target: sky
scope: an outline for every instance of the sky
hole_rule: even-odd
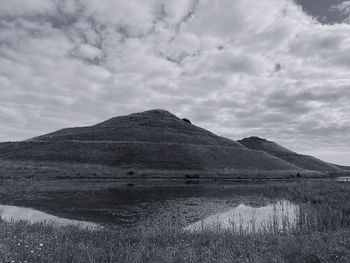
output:
[[[259,136],[276,142],[292,150],[339,164],[350,165],[350,1],[326,0],[188,0],[167,1],[162,0],[0,0],[0,141],[22,140],[66,127],[92,125],[112,117],[158,108],[166,109],[180,117],[187,117],[194,124],[235,140],[251,136]]]

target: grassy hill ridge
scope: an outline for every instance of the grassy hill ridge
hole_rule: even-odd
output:
[[[302,169],[318,171],[331,171],[336,172],[342,170],[342,168],[334,164],[329,163],[308,155],[304,155],[296,153],[285,148],[281,146],[274,142],[269,141],[265,139],[257,137],[252,137],[248,138],[245,138],[241,140],[238,140],[239,143],[251,149],[263,151],[269,154],[286,161]]]
[[[0,159],[18,161],[49,162],[58,162],[76,164],[86,164],[101,165],[129,169],[175,170],[182,171],[194,170],[199,171],[221,171],[226,170],[250,172],[261,174],[268,172],[290,175],[305,172],[342,171],[339,167],[310,157],[299,155],[279,145],[257,137],[242,140],[237,142],[230,139],[218,136],[209,131],[194,125],[187,120],[181,119],[166,110],[151,110],[125,116],[115,117],[95,125],[85,127],[67,128],[20,142],[0,143]]]

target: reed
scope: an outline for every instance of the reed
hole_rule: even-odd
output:
[[[129,229],[107,229],[95,231],[83,230],[73,227],[55,227],[51,225],[40,224],[30,225],[23,222],[6,222],[0,221],[0,262],[349,262],[350,256],[350,228],[338,228],[337,230],[317,231],[300,227],[297,232],[289,232],[288,221],[284,225],[288,231],[261,231],[253,233],[237,232],[229,230],[217,231],[206,230],[198,232],[190,232],[168,226],[161,227]],[[276,229],[276,225],[266,225],[267,230]]]
[[[217,229],[205,229],[196,232],[186,231],[175,225],[170,219],[165,219],[162,225],[155,225],[151,224],[130,229],[117,228],[92,231],[80,229],[76,227],[56,227],[51,224],[35,224],[31,225],[24,222],[5,222],[0,220],[0,262],[78,262],[219,262],[331,262],[350,262],[350,221],[349,186],[344,184],[295,183],[297,184],[241,185],[234,186],[235,194],[243,194],[247,191],[269,198],[285,198],[299,205],[296,217],[290,217],[274,218],[262,226],[257,225],[258,221],[254,221],[250,231],[234,224],[233,229],[222,230],[218,224]]]

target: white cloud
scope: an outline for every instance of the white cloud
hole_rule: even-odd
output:
[[[112,116],[154,108],[166,108],[179,115],[188,117],[195,123],[223,135],[238,139],[244,136],[257,135],[273,139],[308,153],[322,143],[322,156],[336,148],[343,152],[350,151],[349,129],[350,125],[348,101],[350,97],[349,57],[350,47],[349,24],[322,25],[307,15],[290,0],[200,0],[163,1],[159,0],[134,1],[56,0],[36,1],[12,1],[0,10],[0,119],[4,124],[0,130],[0,140],[23,139],[67,126],[92,124]]]
[[[101,50],[91,45],[87,44],[83,44],[79,45],[79,46],[77,51],[79,56],[80,55],[83,58],[92,59],[90,60],[101,58],[102,56],[103,55]]]
[[[55,12],[56,8],[54,2],[45,0],[2,0],[1,3],[0,13],[0,17],[3,16],[10,16],[27,15],[48,14],[52,14]]]
[[[107,26],[112,25],[118,27],[115,29],[124,31],[127,34],[131,36],[136,36],[145,34],[152,29],[155,11],[156,0],[137,1],[137,0],[124,1],[104,0],[103,2],[94,0],[79,0],[80,5],[85,7],[85,15],[94,19],[98,22]]]
[[[210,36],[219,38],[225,40],[239,39],[239,38],[260,33],[275,23],[277,18],[282,15],[286,7],[291,4],[284,0],[258,1],[249,0],[243,1],[217,0],[205,0],[199,2],[197,9],[191,20],[186,25],[187,30],[194,32],[201,36]]]

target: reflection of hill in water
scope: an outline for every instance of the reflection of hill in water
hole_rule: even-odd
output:
[[[47,184],[40,189],[20,189],[5,199],[1,197],[2,204],[13,204],[23,207],[31,207],[37,211],[26,208],[12,209],[13,207],[2,206],[3,210],[3,217],[8,219],[13,217],[36,221],[45,220],[61,220],[57,217],[67,218],[60,222],[64,224],[76,223],[75,220],[93,222],[101,225],[120,226],[129,228],[140,226],[147,227],[167,225],[182,228],[194,222],[202,222],[194,224],[196,228],[203,223],[208,225],[212,222],[219,223],[225,227],[230,226],[228,222],[233,219],[243,223],[243,227],[247,226],[253,217],[256,226],[275,215],[275,228],[279,228],[284,216],[288,216],[288,222],[293,226],[295,217],[300,209],[296,206],[286,201],[275,204],[279,197],[275,191],[273,199],[268,198],[263,194],[270,189],[275,189],[273,184],[269,185],[223,184],[192,185],[170,184],[166,186],[154,185],[136,185],[132,187],[128,187],[119,183],[107,183],[102,186],[93,182],[87,182],[70,191],[68,185],[52,186]],[[341,219],[342,215],[337,213],[328,207],[322,207],[314,212],[309,209],[314,205],[301,206],[300,218],[311,216],[311,221],[320,218],[320,223],[323,219],[334,221]],[[215,221],[218,214],[223,221]],[[282,196],[285,188],[281,188]]]
[[[96,222],[100,224],[121,225],[131,227],[139,224],[159,222],[168,219],[173,219],[175,223],[186,225],[187,223],[211,214],[223,211],[228,208],[225,198],[229,197],[231,200],[233,194],[231,190],[213,186],[196,186],[180,185],[158,186],[151,185],[128,187],[124,184],[116,183],[106,183],[102,186],[93,182],[87,182],[85,183],[75,183],[75,189],[70,190],[68,185],[60,186],[57,190],[44,186],[43,189],[48,188],[50,190],[44,190],[36,191],[28,197],[25,197],[29,190],[27,188],[23,194],[19,188],[15,195],[7,198],[7,202],[21,206],[30,207],[57,216],[72,219]],[[64,190],[65,186],[69,189]]]
[[[238,231],[242,230],[248,232],[256,231],[273,230],[291,229],[296,226],[299,213],[299,206],[285,200],[281,200],[281,201],[264,206],[258,207],[253,207],[242,204],[226,212],[218,214],[212,215],[189,225],[184,229],[191,231],[200,231],[204,229],[213,229],[217,228],[222,229],[230,229]]]

